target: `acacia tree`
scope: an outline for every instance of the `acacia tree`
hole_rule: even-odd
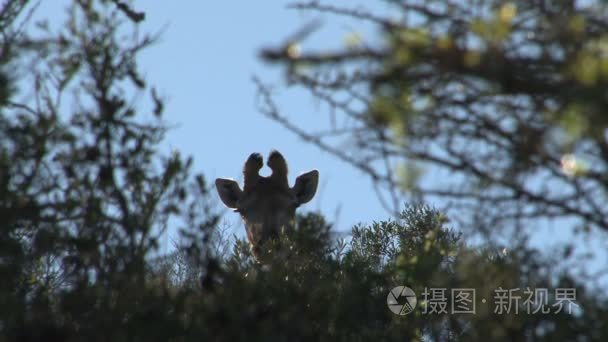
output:
[[[505,1],[491,0],[469,1],[389,1],[378,2],[391,4],[391,16],[362,9],[341,8],[317,1],[294,3],[291,8],[350,18],[375,27],[378,35],[363,39],[355,33],[346,47],[339,46],[332,50],[298,50],[298,43],[315,30],[308,27],[279,47],[264,49],[260,54],[264,60],[283,65],[290,85],[302,88],[331,109],[330,125],[316,131],[306,130],[277,109],[266,85],[260,82],[263,112],[303,138],[357,168],[391,193],[398,208],[402,194],[450,208],[450,218],[461,221],[461,227],[514,227],[544,219],[571,219],[563,224],[608,231],[608,125],[606,87],[608,80],[608,7],[604,1]]]
[[[490,244],[496,244],[503,232],[509,231],[523,243],[539,224],[554,219],[566,235],[581,231],[592,232],[586,237],[606,243],[605,234],[608,229],[608,125],[606,87],[608,80],[608,8],[605,1],[429,1],[377,1],[390,6],[390,14],[354,7],[338,7],[323,1],[297,2],[289,7],[330,17],[348,18],[362,27],[373,26],[378,34],[366,38],[359,32],[350,33],[344,44],[331,49],[300,48],[300,44],[318,28],[313,24],[303,27],[279,46],[261,50],[260,58],[283,68],[288,86],[308,92],[312,98],[328,108],[328,123],[311,129],[281,110],[269,85],[257,78],[262,113],[310,143],[346,162],[367,175],[390,195],[391,202],[385,205],[392,212],[398,212],[403,199],[437,204],[462,231],[481,232]],[[585,261],[571,257],[573,244],[569,243],[562,249],[532,251],[512,238],[506,249],[521,256],[539,253],[556,265],[586,267]],[[535,268],[536,261],[523,256],[515,267],[493,264],[495,274],[505,282],[512,269]],[[581,274],[580,281],[595,284],[605,272],[601,254],[593,266],[595,272]],[[467,322],[476,326],[468,332],[491,334],[505,327],[493,321],[485,326]],[[478,286],[489,282],[467,272],[473,270],[465,267],[458,270]],[[525,324],[512,330],[511,338],[523,338]],[[587,336],[601,336],[601,329],[588,328]],[[530,278],[518,277],[520,286],[526,286]]]
[[[113,336],[127,336],[132,330],[152,332],[141,327],[141,315],[165,298],[159,295],[156,302],[143,300],[154,291],[162,291],[162,287],[153,288],[148,278],[149,260],[156,254],[170,219],[187,224],[191,249],[201,250],[205,236],[217,219],[205,207],[206,187],[203,177],[192,178],[189,174],[191,159],[181,157],[178,152],[165,156],[158,152],[158,145],[167,130],[162,118],[164,108],[162,100],[140,75],[136,56],[154,41],[154,37],[140,34],[135,26],[144,16],[121,1],[73,1],[67,9],[67,23],[56,28],[43,22],[39,23],[40,31],[32,31],[29,14],[36,7],[26,1],[7,1],[0,10],[3,34],[3,74],[0,125],[0,268],[2,273],[0,311],[0,340],[41,340],[75,334],[81,338],[109,339]],[[142,94],[151,97],[148,113],[140,109]]]

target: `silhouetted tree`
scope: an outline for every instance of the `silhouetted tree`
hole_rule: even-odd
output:
[[[154,41],[153,37],[138,34],[129,19],[136,13],[125,4],[103,1],[74,1],[69,7],[67,22],[56,31],[42,23],[40,32],[32,33],[19,26],[28,23],[27,12],[31,9],[25,1],[7,1],[2,9],[3,39],[2,114],[0,118],[0,263],[2,270],[0,317],[0,333],[12,340],[44,338],[49,329],[60,336],[66,334],[103,340],[154,333],[150,328],[142,329],[144,316],[159,302],[148,299],[163,288],[152,288],[147,278],[148,259],[156,253],[171,218],[183,218],[193,239],[190,248],[200,247],[207,228],[215,224],[215,216],[205,212],[202,196],[207,191],[203,178],[192,179],[189,175],[191,160],[182,158],[178,152],[165,156],[159,154],[158,145],[166,131],[162,118],[163,103],[154,90],[149,88],[137,69],[137,55]],[[138,109],[137,94],[149,94],[152,100],[149,111]]]
[[[331,123],[317,132],[303,129],[276,108],[266,86],[259,81],[263,112],[303,138],[356,167],[393,194],[393,210],[399,211],[401,194],[411,195],[415,199],[446,204],[453,219],[460,219],[463,225],[485,229],[503,224],[511,226],[539,219],[571,219],[571,224],[608,231],[608,125],[606,87],[608,80],[607,64],[608,8],[605,1],[447,1],[378,1],[390,5],[390,16],[369,10],[337,7],[317,1],[297,2],[291,8],[350,18],[377,28],[377,36],[362,38],[362,32],[353,32],[346,39],[346,45],[332,50],[299,50],[299,45],[313,30],[309,27],[277,48],[270,48],[260,51],[264,60],[285,66],[286,77],[290,85],[306,89],[313,97],[331,108]]]

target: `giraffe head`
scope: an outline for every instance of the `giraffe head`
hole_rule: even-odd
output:
[[[270,239],[278,237],[282,233],[291,231],[294,227],[295,211],[300,205],[309,202],[315,194],[317,188],[319,174],[317,170],[313,170],[298,176],[293,187],[289,186],[287,176],[287,163],[281,154],[277,151],[271,151],[267,163],[273,173],[267,177],[260,176],[259,171],[263,166],[263,157],[258,153],[251,154],[245,163],[243,170],[244,178],[244,183],[242,191],[236,181],[229,179],[218,178],[215,182],[220,198],[225,205],[241,215],[244,222],[249,242],[256,257],[259,247]]]

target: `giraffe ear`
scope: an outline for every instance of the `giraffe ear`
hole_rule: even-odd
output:
[[[312,170],[297,177],[294,186],[292,190],[296,197],[299,204],[303,204],[309,202],[315,195],[318,184],[319,172],[316,170]]]
[[[239,186],[237,182],[231,179],[218,178],[215,182],[216,187],[221,200],[228,208],[237,209],[237,204],[242,195],[242,191]]]

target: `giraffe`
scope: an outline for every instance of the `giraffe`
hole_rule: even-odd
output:
[[[278,237],[282,233],[291,234],[294,228],[295,210],[301,205],[310,201],[315,195],[318,183],[319,173],[316,169],[305,173],[297,177],[293,187],[289,187],[287,175],[288,171],[285,159],[278,151],[274,150],[269,155],[267,164],[273,173],[267,177],[260,176],[259,171],[263,166],[263,156],[258,153],[252,153],[245,162],[243,170],[244,182],[242,191],[236,180],[221,178],[216,179],[215,184],[221,201],[228,207],[239,213],[244,223],[249,244],[255,258],[259,261],[260,247],[269,240]]]

